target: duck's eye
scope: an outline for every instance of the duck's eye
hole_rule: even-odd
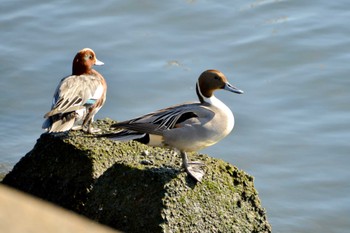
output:
[[[219,80],[219,77],[217,76],[214,77],[215,80]]]
[[[92,59],[94,57],[91,55],[89,55],[89,59]]]

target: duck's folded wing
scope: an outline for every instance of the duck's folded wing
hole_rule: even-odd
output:
[[[103,86],[99,78],[91,75],[83,75],[75,76],[74,75],[62,79],[55,92],[51,111],[45,114],[45,118],[58,114],[62,114],[79,110],[85,108],[86,105],[91,105],[95,103],[103,94]]]
[[[133,119],[126,121],[120,122],[111,126],[114,128],[119,128],[126,129],[142,133],[154,134],[158,135],[162,135],[163,131],[174,128],[180,123],[185,121],[191,118],[196,118],[197,116],[193,110],[193,106],[198,104],[188,104],[184,105],[179,105],[164,109]]]

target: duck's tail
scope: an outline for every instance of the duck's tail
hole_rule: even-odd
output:
[[[113,133],[108,133],[97,135],[95,136],[97,137],[101,137],[110,139],[116,141],[122,141],[124,142],[133,140],[142,142],[142,139],[148,134],[144,133],[141,133],[129,130],[123,130]]]
[[[70,130],[73,127],[76,120],[75,115],[75,113],[71,113],[67,114],[64,114],[52,116],[48,117],[44,122],[42,126],[42,128],[46,130],[48,133],[52,133],[63,132]]]

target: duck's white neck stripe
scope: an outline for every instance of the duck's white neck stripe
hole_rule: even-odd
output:
[[[197,80],[196,87],[196,91],[199,101],[202,103],[206,102],[205,100],[207,99],[201,92],[198,81]]]
[[[203,95],[200,90],[198,82],[197,81],[196,88],[197,95],[201,103],[207,103],[214,106],[224,109],[228,108],[225,104],[213,95],[212,96],[208,98]]]
[[[209,98],[204,98],[204,102],[208,103],[215,106],[221,106],[223,104],[222,101],[221,101],[213,95]]]
[[[204,96],[201,91],[199,87],[199,83],[197,81],[196,88],[197,95],[201,103],[208,103],[213,105],[217,105],[220,101],[221,104],[221,101],[219,100],[213,95],[210,97],[209,98]]]

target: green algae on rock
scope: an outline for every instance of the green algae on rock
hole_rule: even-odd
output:
[[[265,211],[262,207],[253,183],[253,178],[232,165],[220,160],[205,155],[194,153],[190,154],[192,160],[204,161],[206,174],[201,183],[197,183],[181,169],[181,158],[173,150],[149,147],[136,142],[121,143],[99,138],[79,132],[70,132],[67,136],[57,137],[47,134],[41,136],[32,150],[18,162],[12,171],[4,178],[3,183],[40,197],[77,212],[102,223],[126,232],[271,232],[271,228],[267,220]],[[109,127],[114,121],[107,119],[96,121],[97,126],[104,132],[108,131]]]

